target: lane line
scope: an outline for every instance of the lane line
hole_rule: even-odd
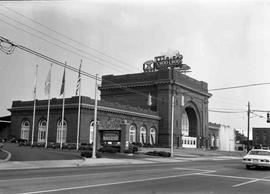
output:
[[[237,187],[248,184],[260,181],[264,181],[269,182],[270,180],[266,178],[269,178],[270,176],[265,176],[267,177],[264,177],[260,179],[256,179],[252,181],[253,180],[250,181],[238,184],[237,184],[231,187]]]
[[[213,170],[202,169],[194,168],[183,168],[177,167],[172,169],[186,170],[188,170],[201,171],[207,173],[212,173],[217,171]]]
[[[254,180],[253,180],[246,182],[238,184],[237,184],[231,187],[237,187],[241,186],[252,183],[256,182],[262,179],[256,179]]]
[[[212,174],[207,174],[203,173],[200,175],[206,176],[219,177],[224,178],[228,178],[239,179],[254,180],[258,178],[246,177],[236,176],[226,175]],[[266,178],[265,180],[267,180]],[[268,181],[270,181],[269,179]]]
[[[189,176],[201,174],[202,173],[188,173],[190,174],[176,175],[160,177],[150,178],[133,180],[125,181],[115,182],[109,183],[97,184],[93,185],[89,185],[73,187],[66,187],[57,189],[45,190],[36,191],[21,193],[19,194],[31,194],[46,193],[55,192],[71,190],[81,189],[97,187],[106,186],[116,185],[120,184],[133,183],[138,182],[151,181],[164,179],[175,178],[187,176]]]

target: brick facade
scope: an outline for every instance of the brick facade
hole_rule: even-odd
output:
[[[98,113],[97,119],[99,123],[97,127],[97,131],[98,139],[102,140],[100,136],[104,130],[121,130],[120,124],[125,123],[127,130],[132,125],[136,126],[137,132],[137,139],[139,139],[139,128],[143,126],[147,129],[147,136],[146,143],[150,142],[149,132],[150,128],[155,128],[158,134],[158,125],[160,118],[155,112],[138,108],[102,101],[98,101]],[[33,109],[33,101],[14,101],[10,110],[11,112],[11,135],[18,137],[20,137],[21,129],[21,125],[24,120],[30,121],[29,141],[32,137]],[[64,118],[67,123],[67,134],[66,143],[76,143],[77,137],[78,113],[78,106],[79,96],[65,99],[65,114]],[[94,100],[87,97],[81,97],[81,109],[80,132],[79,143],[89,143],[90,125],[94,118]],[[61,120],[62,110],[62,99],[54,99],[51,100],[49,125],[48,142],[56,142],[57,122]],[[38,135],[38,127],[40,120],[47,120],[47,100],[37,100],[36,107],[36,114],[34,134],[34,141],[37,141]],[[103,142],[97,142],[98,145]]]
[[[212,96],[208,92],[207,83],[200,81],[198,81],[182,73],[176,69],[171,68],[158,71],[123,75],[116,76],[112,75],[107,75],[102,77],[102,84],[99,88],[101,91],[101,99],[107,101],[120,103],[152,110],[157,112],[160,117],[162,118],[159,124],[159,138],[158,138],[160,145],[168,147],[170,144],[172,101],[172,95],[175,95],[174,120],[174,142],[176,147],[178,145],[182,135],[181,128],[181,120],[183,112],[186,111],[189,116],[191,136],[199,138],[198,146],[202,146],[207,144],[208,136],[208,98]],[[152,106],[148,107],[147,102],[149,93],[152,97]],[[181,104],[183,100],[185,104]]]

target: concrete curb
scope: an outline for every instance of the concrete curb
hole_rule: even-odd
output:
[[[8,155],[4,160],[0,160],[0,163],[6,162],[10,160],[11,156],[10,152],[7,151],[3,149],[0,150],[2,151],[8,154]]]
[[[83,159],[77,160],[79,159],[73,160],[53,160],[33,161],[26,161],[22,162],[16,161],[11,161],[3,163],[0,163],[0,171],[4,170],[33,169],[57,168],[78,167],[99,166],[125,165],[136,164],[142,164],[153,163],[153,162],[129,159],[118,159],[100,158],[94,159],[88,158],[90,159]]]

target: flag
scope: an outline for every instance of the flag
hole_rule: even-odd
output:
[[[148,106],[152,106],[152,97],[149,92],[147,104]]]
[[[36,69],[34,83],[33,94],[34,100],[36,97],[36,92],[37,80],[38,66],[39,65],[36,65]]]
[[[81,69],[82,59],[79,67],[79,72],[77,80],[76,92],[76,96],[79,95],[79,92],[81,84]]]
[[[64,71],[62,79],[62,83],[60,93],[61,96],[64,92],[65,88],[65,68]]]
[[[51,67],[48,73],[47,78],[45,82],[45,95],[48,95],[49,97],[50,93],[51,79],[51,72],[52,64]]]

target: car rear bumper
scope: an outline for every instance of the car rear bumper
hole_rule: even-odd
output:
[[[245,165],[253,166],[266,167],[270,167],[270,163],[268,162],[255,162],[247,161],[243,161],[241,162]]]

